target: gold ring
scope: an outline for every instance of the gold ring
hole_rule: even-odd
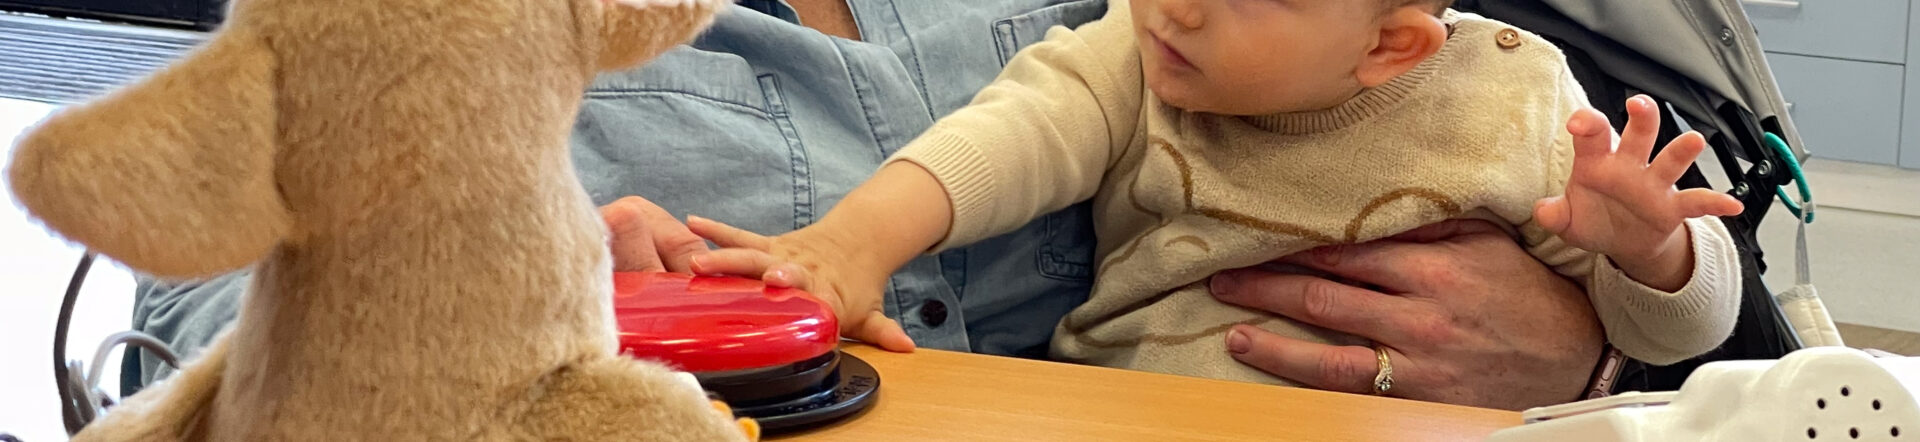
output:
[[[1387,351],[1386,347],[1375,344],[1374,349],[1377,356],[1379,370],[1372,387],[1374,395],[1384,396],[1393,388],[1393,381],[1392,377],[1393,371],[1391,360]]]

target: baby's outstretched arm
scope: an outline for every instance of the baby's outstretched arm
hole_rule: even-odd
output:
[[[944,117],[893,156],[870,179],[852,191],[817,223],[772,239],[707,220],[689,219],[690,229],[726,248],[693,258],[693,272],[758,277],[772,285],[802,288],[832,304],[844,335],[899,352],[914,346],[898,324],[882,314],[883,289],[892,272],[921,254],[984,239],[1019,228],[1035,218],[1092,197],[1115,158],[1143,135],[1142,115],[1144,92],[1134,30],[1125,2],[1115,2],[1107,16],[1076,29],[1053,28],[1045,39],[1017,53],[999,77],[964,107]]]
[[[1693,249],[1685,219],[1707,216],[1730,216],[1744,210],[1738,200],[1710,189],[1677,190],[1674,184],[1705,148],[1705,140],[1697,133],[1690,132],[1673,140],[1651,163],[1647,162],[1661,121],[1656,104],[1649,97],[1637,96],[1628,101],[1629,122],[1615,149],[1606,117],[1591,108],[1578,111],[1568,123],[1575,150],[1572,175],[1564,195],[1541,200],[1536,204],[1535,218],[1542,227],[1576,247],[1605,255],[1629,277],[1651,288],[1671,292],[1684,288],[1693,272]]]
[[[702,218],[689,217],[688,226],[694,232],[725,248],[692,257],[691,268],[696,273],[757,277],[775,286],[793,287],[808,291],[828,303],[838,317],[842,335],[895,351],[910,351],[914,345],[895,320],[884,317],[882,305],[884,284],[894,271],[944,239],[954,216],[945,188],[927,170],[911,162],[893,162],[879,170],[874,177],[851,192],[819,222],[787,234],[767,237]]]

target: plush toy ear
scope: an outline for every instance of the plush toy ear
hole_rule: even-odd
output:
[[[715,15],[730,4],[731,0],[597,0],[603,5],[605,13],[604,25],[600,31],[601,43],[597,68],[604,71],[625,69],[655,57],[674,46],[690,41],[711,24]]]
[[[8,171],[9,187],[28,213],[58,233],[134,269],[164,277],[202,277],[249,265],[271,250],[289,230],[290,218],[274,182],[275,134],[274,81],[275,57],[257,36],[225,30],[193,52],[151,76],[92,101],[61,110],[21,136]]]

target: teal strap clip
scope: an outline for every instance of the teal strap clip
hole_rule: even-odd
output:
[[[1763,134],[1763,144],[1767,145],[1779,155],[1788,168],[1798,189],[1801,199],[1791,199],[1784,185],[1776,188],[1777,195],[1787,209],[1804,223],[1810,224],[1814,218],[1810,188],[1805,175],[1796,157],[1785,141],[1775,134],[1770,132]]]

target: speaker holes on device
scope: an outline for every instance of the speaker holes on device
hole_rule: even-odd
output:
[[[1852,439],[1858,439],[1860,434],[1858,428],[1849,428],[1849,434]]]
[[[1813,439],[1817,438],[1817,433],[1815,428],[1809,427],[1807,430],[1807,436],[1809,439]]]
[[[1823,398],[1821,399],[1817,399],[1816,404],[1817,408],[1822,409],[1826,408],[1826,402]]]
[[[1901,435],[1899,427],[1895,426],[1891,428],[1891,435],[1896,438],[1897,438]]]
[[[1850,395],[1850,391],[1849,387],[1845,386],[1843,386],[1840,391],[1841,395],[1845,397]]]
[[[1880,400],[1876,399],[1871,402],[1872,408],[1877,411],[1882,409],[1882,405]]]

